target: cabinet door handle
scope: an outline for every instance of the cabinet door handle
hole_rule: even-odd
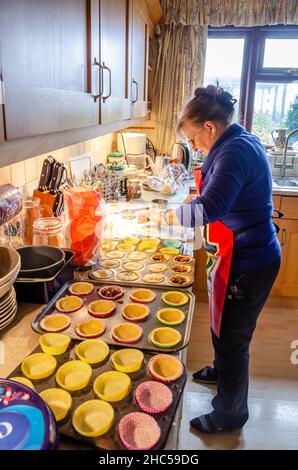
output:
[[[103,70],[108,70],[109,74],[109,92],[106,96],[102,96],[103,102],[104,102],[111,96],[112,92],[112,75],[111,70],[110,68],[106,66],[105,62],[103,62]]]
[[[97,60],[95,56],[93,63],[92,62],[92,66],[96,66],[100,68],[98,69],[99,73],[99,82],[100,86],[99,93],[97,94],[91,95],[96,103],[97,99],[101,97],[103,93],[103,68],[101,64]]]
[[[284,246],[286,242],[287,232],[286,234],[286,229],[282,229],[282,233],[281,246]]]
[[[138,101],[139,93],[139,88],[138,83],[134,78],[132,81],[132,85],[135,84],[136,86],[136,96],[135,100],[132,100],[132,104],[136,103]]]

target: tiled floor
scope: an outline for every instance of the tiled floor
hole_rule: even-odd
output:
[[[212,353],[209,331],[208,305],[202,303],[197,305],[192,331],[191,341],[188,350],[188,358],[189,378],[184,392],[182,417],[180,425],[178,448],[195,450],[224,449],[298,449],[298,366],[291,365],[290,358],[290,343],[294,338],[298,339],[298,310],[289,310],[278,308],[265,308],[260,319],[251,350],[251,375],[249,397],[250,418],[244,428],[240,431],[218,435],[204,435],[190,431],[189,420],[197,416],[211,411],[211,400],[216,391],[216,387],[212,386],[207,387],[192,381],[191,373],[205,365],[211,363]]]

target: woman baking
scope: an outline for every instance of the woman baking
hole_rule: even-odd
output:
[[[197,196],[188,199],[175,211],[167,211],[162,215],[167,223],[196,227],[203,226],[204,245],[208,256],[207,271],[212,340],[215,354],[213,367],[208,366],[193,374],[194,380],[205,383],[217,383],[217,395],[212,399],[213,412],[194,418],[190,423],[191,427],[200,432],[213,433],[231,431],[242,427],[248,419],[249,348],[257,320],[277,276],[280,265],[280,248],[272,218],[272,184],[270,167],[264,150],[258,138],[236,123],[231,124],[235,101],[230,94],[219,87],[210,85],[206,88],[197,88],[194,97],[186,105],[177,127],[190,142],[207,156],[202,168],[195,170]],[[155,214],[148,212],[140,216],[140,221],[157,219]]]

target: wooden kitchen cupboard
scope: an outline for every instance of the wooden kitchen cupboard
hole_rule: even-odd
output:
[[[131,58],[132,36],[132,0],[100,0],[100,64],[101,74],[100,123],[104,124],[112,122],[131,118]]]
[[[282,259],[281,268],[273,289],[272,294],[278,296],[298,297],[298,197],[282,196],[280,204],[280,211],[285,215],[279,221],[280,230],[278,236],[281,245]]]
[[[5,121],[6,135],[8,140],[45,134],[99,124],[99,105],[91,96],[98,93],[98,67],[91,65],[94,58],[99,59],[99,0],[25,0],[1,0],[0,36],[3,82],[5,89]]]
[[[133,0],[132,27],[132,60],[131,85],[132,118],[136,118],[146,116],[147,110],[148,86],[148,67],[149,45],[149,28],[147,18],[143,6],[144,2]]]

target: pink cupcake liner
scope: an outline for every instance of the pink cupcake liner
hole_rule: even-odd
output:
[[[144,450],[144,451],[152,449],[158,442],[161,436],[161,430],[155,419],[150,415],[140,412],[133,412],[123,417],[119,423],[118,430],[120,440],[124,447],[130,450]]]
[[[159,382],[148,381],[140,384],[137,388],[135,394],[135,399],[137,404],[141,411],[151,414],[162,413],[170,407],[173,402],[173,397],[172,392],[167,385]]]

